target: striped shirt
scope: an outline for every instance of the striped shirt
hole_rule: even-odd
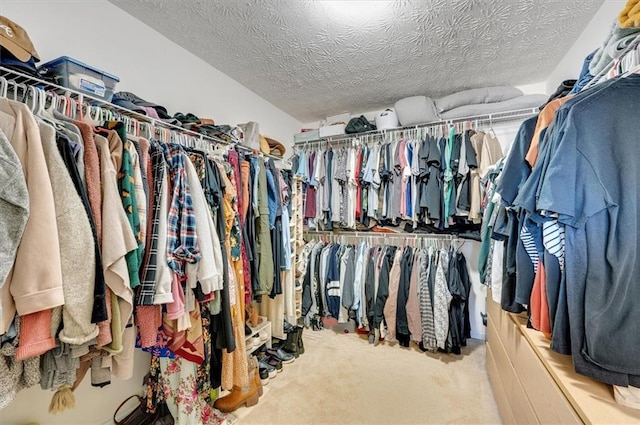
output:
[[[156,276],[158,257],[158,244],[159,236],[158,232],[160,220],[160,204],[162,188],[166,165],[163,154],[163,149],[154,142],[150,147],[150,160],[152,165],[153,181],[153,189],[152,202],[150,205],[150,222],[151,220],[149,243],[147,247],[147,254],[144,261],[141,273],[141,285],[137,294],[136,305],[154,305],[153,301],[155,293]],[[165,260],[163,256],[161,260]]]
[[[422,338],[423,346],[428,350],[435,351],[437,347],[432,299],[429,283],[433,258],[433,253],[430,248],[428,253],[424,248],[419,250],[417,266],[419,270],[419,294],[421,319],[422,333]]]
[[[532,229],[528,228],[526,224],[522,226],[520,234],[520,238],[523,244],[525,249],[531,260],[534,268],[534,273],[537,273],[539,260],[539,255],[534,234],[532,233]]]
[[[564,270],[565,239],[565,230],[564,225],[560,225],[557,219],[548,221],[543,224],[543,243],[546,249],[553,255],[558,258],[561,271]]]

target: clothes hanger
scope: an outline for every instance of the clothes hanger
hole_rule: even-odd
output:
[[[56,111],[66,116],[65,112],[67,109],[68,98],[64,96],[59,96],[57,101],[56,104]]]
[[[38,99],[39,95],[36,88],[30,85],[26,87],[26,91],[24,99],[24,102],[29,108],[32,113],[35,114],[38,108]]]
[[[55,109],[55,104],[57,100],[57,97],[52,97],[56,94],[52,92],[45,92],[43,88],[35,87],[37,95],[36,110],[32,113],[43,121],[49,124],[58,129],[64,129],[60,122],[46,107],[46,101],[48,97],[51,97],[51,103],[50,107]]]
[[[58,108],[59,99],[58,95],[52,91],[46,91],[45,94],[45,106],[42,115],[43,116],[53,120],[54,118],[54,111]],[[48,107],[46,104],[47,97],[51,99]]]
[[[489,114],[489,133],[493,138],[497,138],[497,137],[493,129],[492,124],[492,114]]]
[[[46,94],[45,90],[39,87],[35,87],[35,88],[37,92],[37,106],[35,112],[34,110],[34,114],[39,116],[43,116],[45,111],[47,92]]]
[[[88,107],[87,113],[85,116],[84,120],[88,123],[95,126],[101,124],[102,109],[100,106],[94,105],[87,105]]]
[[[18,83],[14,86],[14,99],[12,100],[18,101],[22,103],[27,103],[24,101],[28,91],[28,88],[26,84]],[[22,89],[23,96],[21,99],[20,96],[20,89]]]
[[[99,120],[102,124],[102,122],[109,121],[109,111],[105,108],[100,108],[99,111],[100,112],[100,116]]]
[[[7,88],[5,91],[6,95],[5,97],[9,99],[12,92],[10,90],[12,87],[14,94],[17,89],[16,85],[18,84],[14,81],[15,80],[10,79],[8,80],[7,81]]]
[[[0,97],[6,98],[7,96],[8,81],[7,80],[5,77],[0,77]]]
[[[147,139],[149,139],[153,138],[153,128],[151,123],[140,122],[140,130],[141,136]]]

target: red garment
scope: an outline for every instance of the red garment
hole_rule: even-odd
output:
[[[307,185],[305,198],[304,205],[304,218],[315,218],[317,210],[316,199],[316,190],[315,186]],[[309,173],[308,180],[311,181],[315,171],[316,160],[316,152],[312,152],[308,158],[308,167]]]
[[[162,306],[158,305],[146,306],[142,305],[136,307],[136,313],[135,317],[140,336],[139,340],[140,346],[144,348],[153,347],[156,343],[159,329],[162,325]]]
[[[241,160],[240,163],[241,170],[242,190],[243,205],[240,211],[241,219],[243,223],[246,219],[247,214],[250,203],[249,186],[250,174],[250,163],[245,160]]]
[[[355,173],[354,178],[355,183],[356,181],[356,218],[358,221],[361,217],[361,212],[362,208],[361,201],[361,184],[359,176],[362,165],[363,150],[360,147],[356,152],[356,164],[354,172]]]
[[[242,211],[246,211],[245,204],[249,204],[249,199],[244,197],[244,189],[245,185],[243,180],[245,176],[241,172],[239,158],[237,152],[231,151],[230,150],[228,160],[233,169],[234,181],[237,193],[237,207],[239,214],[239,224],[241,229],[244,228],[245,218]],[[244,290],[244,294],[245,303],[250,303],[252,297],[251,288],[251,277],[249,264],[245,241],[244,238],[241,238],[240,249],[241,247],[241,257],[243,273]],[[241,313],[244,319],[244,312]],[[248,189],[248,181],[247,183],[247,191]]]
[[[542,261],[538,261],[538,269],[534,281],[534,283],[530,300],[531,323],[534,328],[546,334],[550,334],[551,332],[549,310],[546,285],[546,276],[544,267]]]
[[[39,356],[50,350],[56,346],[55,340],[51,335],[51,329],[52,309],[45,310],[21,316],[21,325],[18,348],[15,353],[16,360],[23,360],[32,357]]]
[[[202,321],[200,313],[200,306],[197,302],[194,310],[189,313],[190,316],[191,326],[188,330],[180,331],[177,330],[177,321],[169,319],[167,315],[164,315],[163,322],[163,329],[167,337],[167,347],[177,355],[197,364],[202,364],[204,360],[204,347]]]
[[[73,121],[80,131],[82,136],[84,148],[85,182],[90,205],[96,227],[98,241],[101,245],[102,237],[102,204],[101,173],[97,148],[95,144],[92,126],[80,121]]]

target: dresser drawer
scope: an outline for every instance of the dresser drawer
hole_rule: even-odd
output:
[[[488,348],[491,352],[502,383],[507,396],[507,400],[517,424],[536,424],[540,423],[520,380],[514,366],[509,358],[507,353],[498,336],[497,330],[491,318],[487,324],[487,330],[489,341]],[[512,322],[511,326],[515,326]]]
[[[529,342],[522,334],[515,321],[512,326],[516,333],[514,341],[514,354],[510,357],[512,361],[529,399],[534,408],[539,419],[542,423],[553,424],[578,424],[583,423],[553,378],[535,353]]]

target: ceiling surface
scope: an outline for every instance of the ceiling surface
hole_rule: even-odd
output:
[[[382,1],[241,0],[109,0],[119,7],[302,122],[311,122],[343,111],[360,112],[386,108],[406,96],[425,95],[435,98],[463,89],[506,84],[521,85],[545,81],[602,4],[602,0],[406,0]]]

